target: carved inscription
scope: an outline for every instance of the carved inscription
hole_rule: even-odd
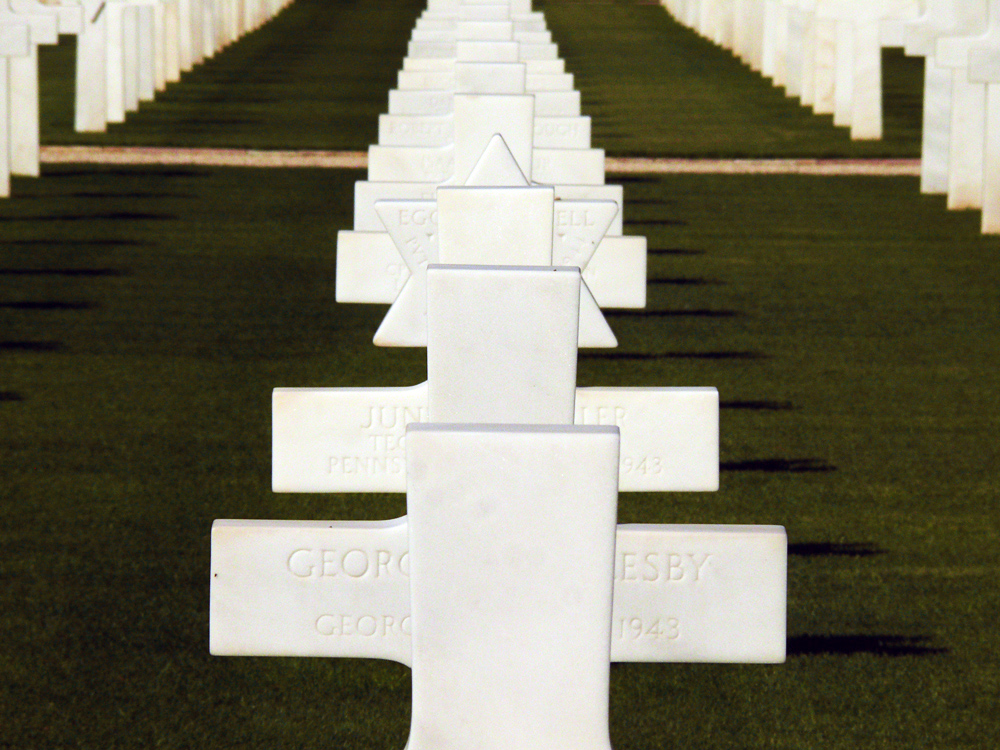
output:
[[[426,154],[420,159],[420,167],[424,182],[441,182],[448,178],[454,170],[454,158],[450,155]]]
[[[430,255],[436,247],[438,216],[437,210],[423,209],[404,209],[398,211],[398,224],[402,228],[402,234],[406,237],[403,250],[411,257],[418,267],[424,268],[430,263]]]
[[[577,404],[575,415],[575,425],[605,425],[622,427],[625,423],[628,412],[625,407],[618,405],[583,405]],[[661,457],[656,455],[630,455],[623,452],[620,458],[619,470],[621,474],[658,475],[664,470],[665,464]]]
[[[369,407],[365,412],[360,425],[362,443],[370,452],[364,455],[343,455],[327,456],[326,474],[362,474],[370,476],[381,474],[402,474],[406,469],[406,426],[411,422],[426,422],[429,418],[426,406],[415,406],[382,405]]]
[[[575,135],[579,132],[579,125],[577,121],[572,118],[557,118],[566,120],[566,122],[556,122],[551,119],[547,119],[540,122],[536,120],[534,131],[536,137],[544,136],[555,137],[559,136],[566,137],[571,137]]]
[[[289,554],[286,567],[289,573],[296,578],[303,579],[327,578],[341,576],[356,580],[393,576],[409,577],[409,553],[394,554],[391,550],[354,548],[342,550],[299,548]]]
[[[400,617],[387,614],[322,614],[315,620],[315,629],[321,635],[331,637],[335,636],[348,637],[352,636],[369,637],[376,637],[411,636],[410,616]]]
[[[678,619],[674,617],[660,617],[644,619],[640,617],[617,618],[613,628],[613,635],[622,640],[677,640],[680,636],[680,624]]]
[[[405,473],[405,435],[406,425],[412,422],[425,422],[429,420],[428,409],[424,406],[379,405],[367,408],[360,424],[361,442],[369,452],[363,455],[327,455],[326,474],[361,474],[365,475],[400,474]]]
[[[712,554],[705,552],[680,552],[665,550],[617,550],[616,556],[615,580],[643,584],[698,583],[705,580],[711,569]]]

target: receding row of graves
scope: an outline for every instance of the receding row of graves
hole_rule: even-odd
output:
[[[781,526],[617,525],[617,505],[623,491],[715,491],[719,482],[719,400],[715,387],[576,387],[578,348],[617,346],[602,307],[645,307],[646,240],[622,235],[623,190],[604,181],[604,152],[590,147],[590,121],[540,14],[525,0],[432,0],[418,21],[369,159],[368,180],[356,183],[354,226],[338,235],[336,295],[339,301],[391,304],[374,337],[378,345],[427,347],[427,382],[383,388],[276,388],[272,398],[272,488],[278,492],[406,492],[407,516],[371,522],[218,520],[212,530],[210,649],[214,654],[383,658],[410,665],[413,685],[410,747],[607,748],[610,661],[781,663],[785,658],[786,536]]]
[[[60,36],[71,35],[77,38],[74,124],[77,132],[103,132],[109,123],[121,122],[144,101],[150,101],[170,83],[245,34],[257,28],[288,4],[288,0],[49,0],[0,0],[0,198],[9,195],[11,175],[39,176],[39,87],[38,46],[58,44]]]
[[[902,47],[907,55],[925,58],[921,158],[921,192],[946,195],[949,209],[982,209],[982,233],[1000,234],[1000,0],[757,0],[662,0],[677,19],[729,50],[819,114],[832,114],[836,125],[848,126],[853,139],[882,138],[882,99],[881,48]]]

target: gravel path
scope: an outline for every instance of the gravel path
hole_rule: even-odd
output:
[[[189,149],[130,147],[46,146],[41,148],[41,162],[50,164],[58,163],[190,165],[256,167],[367,168],[367,153],[354,151],[271,151],[236,149]],[[920,163],[918,159],[716,159],[607,157],[605,171],[609,174],[665,174],[688,173],[713,174],[799,174],[825,176],[861,175],[868,176],[920,176]]]

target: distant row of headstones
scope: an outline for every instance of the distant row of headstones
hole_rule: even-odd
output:
[[[289,0],[69,0],[0,0],[0,198],[9,195],[11,175],[39,176],[39,97],[38,46],[58,44],[60,34],[77,36],[75,128],[79,132],[103,132],[109,123],[124,122],[127,113],[137,110],[141,101],[150,101],[171,82],[246,33],[256,29],[290,2]]]
[[[411,750],[434,747],[607,748],[610,661],[781,662],[785,654],[786,538],[782,526],[616,525],[620,491],[715,491],[719,474],[718,394],[715,388],[577,388],[577,348],[617,345],[600,307],[644,307],[646,240],[621,235],[622,188],[604,183],[603,152],[590,147],[590,126],[540,13],[531,12],[530,0],[433,0],[419,20],[369,158],[368,180],[356,184],[354,229],[338,235],[337,300],[392,303],[374,338],[378,345],[427,347],[427,382],[404,387],[275,388],[272,409],[273,490],[280,492],[406,492],[407,516],[371,522],[218,520],[212,530],[210,645],[213,654],[383,658],[412,666]]]
[[[1000,234],[1000,0],[745,0],[662,0],[677,19],[738,56],[819,114],[832,114],[836,125],[850,126],[852,139],[882,138],[881,47],[902,47],[908,55],[925,58],[921,176],[921,192],[946,194],[949,209],[982,209],[982,232]]]

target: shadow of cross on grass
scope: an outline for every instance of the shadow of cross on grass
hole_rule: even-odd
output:
[[[849,634],[831,635],[807,634],[789,637],[787,643],[787,653],[789,657],[811,656],[823,654],[838,655],[872,654],[882,656],[928,656],[948,653],[948,648],[930,646],[931,637],[923,635],[911,636],[884,634]]]

